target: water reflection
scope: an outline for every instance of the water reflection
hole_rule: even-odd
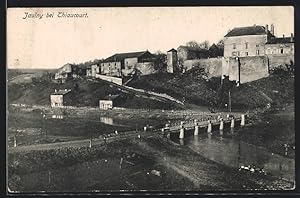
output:
[[[184,140],[180,140],[180,145],[185,145],[189,147],[193,150],[207,158],[212,160],[229,166],[238,168],[242,166],[254,165],[256,167],[265,169],[267,173],[278,176],[283,177],[287,179],[294,180],[295,175],[295,167],[294,160],[283,157],[279,155],[268,152],[266,149],[249,144],[242,141],[237,138],[233,138],[232,135],[235,132],[231,129],[222,136],[215,134],[208,133],[197,136],[193,136],[185,138]]]

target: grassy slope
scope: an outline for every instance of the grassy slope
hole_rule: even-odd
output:
[[[135,79],[127,85],[137,88],[142,88],[147,90],[154,91],[160,93],[165,93],[176,98],[180,100],[185,100],[186,103],[194,104],[199,105],[210,105],[213,100],[217,98],[217,92],[210,87],[208,82],[201,77],[197,71],[190,70],[192,71],[187,72],[184,74],[176,76],[172,74],[160,73],[162,74],[156,74],[140,77],[139,79]]]
[[[98,106],[98,100],[110,94],[121,94],[115,101],[115,105],[121,107],[150,109],[154,108],[159,109],[174,109],[179,108],[172,103],[161,102],[136,96],[134,93],[124,93],[113,87],[103,82],[92,82],[85,80],[74,79],[63,84],[58,84],[39,79],[30,84],[16,84],[10,83],[8,92],[9,98],[9,102],[16,103],[50,105],[49,96],[55,89],[62,89],[69,88],[74,89],[76,82],[79,86],[79,90],[73,93],[70,104],[76,106]],[[208,81],[202,78],[202,74],[198,69],[193,69],[183,74],[177,75],[162,73],[143,76],[137,79],[132,80],[128,85],[137,88],[153,91],[160,93],[165,93],[180,100],[185,100],[186,108],[197,108],[195,105],[204,106],[211,106],[217,103],[216,107],[224,106],[217,102],[220,96],[218,92],[220,85],[220,78],[213,78]],[[244,84],[239,87],[234,87],[232,91],[232,106],[234,110],[241,109],[252,109],[258,107],[262,107],[269,103],[273,105],[280,105],[286,103],[292,103],[294,99],[294,78],[285,72],[281,74],[275,74],[259,80]],[[228,96],[223,95],[223,102],[226,102]]]
[[[33,83],[18,83],[20,84],[12,83],[8,84],[8,99],[10,103],[36,104],[39,105],[50,105],[50,94],[56,89],[70,89],[74,90],[71,95],[67,101],[69,105],[78,106],[88,106],[97,107],[99,103],[99,99],[103,98],[111,94],[120,94],[120,97],[115,101],[115,105],[121,107],[133,108],[156,109],[171,109],[178,108],[172,103],[166,103],[154,100],[143,98],[138,97],[133,93],[124,93],[114,87],[109,86],[108,84],[101,81],[95,82],[90,81],[83,79],[73,79],[63,84],[59,84],[45,80],[39,78],[38,80],[34,80]],[[79,89],[75,92],[75,84],[78,84]]]
[[[157,92],[166,93],[178,99],[185,97],[187,103],[199,105],[210,105],[214,103],[220,106],[217,102],[219,97],[218,92],[220,85],[220,78],[213,78],[208,81],[202,78],[200,72],[196,69],[192,69],[184,74],[175,76],[171,74],[160,74],[145,76],[131,81],[128,85],[133,87],[140,88]],[[234,87],[232,91],[232,107],[235,109],[246,109],[266,106],[267,103],[278,105],[288,102],[289,103],[293,102],[294,98],[294,78],[288,74],[284,74],[278,74],[270,75],[269,77],[261,79],[248,83],[243,84],[239,87]],[[228,96],[223,96],[226,101]]]

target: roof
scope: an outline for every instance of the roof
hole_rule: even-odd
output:
[[[72,91],[69,89],[65,89],[63,90],[58,90],[51,94],[52,95],[64,95]]]
[[[177,50],[180,48],[189,50],[190,51],[198,51],[200,52],[209,51],[206,49],[199,48],[197,47],[183,46],[182,45],[178,47]]]
[[[263,26],[250,26],[246,27],[237,27],[232,30],[225,35],[224,37],[232,37],[236,36],[253,35],[264,35],[266,34],[265,27]],[[273,36],[269,30],[268,31],[268,35]]]
[[[269,40],[268,41],[266,44],[279,44],[290,43],[294,43],[294,38],[292,42],[291,40],[291,37],[284,37],[284,38],[282,37],[280,38],[273,38]]]
[[[112,56],[111,56],[104,60],[104,62],[118,62],[122,61],[126,58],[132,58],[139,57],[145,54],[145,53],[149,53],[152,54],[148,51],[141,51],[139,52],[135,52],[125,53],[121,53],[115,54]]]
[[[177,50],[176,50],[173,48],[168,51],[166,52],[177,52]]]

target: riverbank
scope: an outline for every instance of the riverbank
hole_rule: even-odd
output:
[[[109,143],[106,145],[97,145],[91,148],[66,148],[43,151],[26,152],[9,154],[8,160],[9,180],[8,179],[9,186],[12,191],[73,191],[106,190],[118,190],[122,189],[129,190],[207,190],[211,191],[218,190],[245,190],[283,189],[292,188],[293,184],[285,181],[276,179],[271,176],[264,176],[241,172],[237,170],[211,161],[194,152],[188,148],[183,146],[178,146],[166,139],[157,136],[150,138],[136,138]],[[49,170],[52,176],[57,175],[49,185],[48,176]],[[71,180],[66,179],[72,174],[72,178],[80,175],[82,182],[77,179]],[[36,180],[34,176],[43,180]],[[96,174],[98,177],[91,176]]]
[[[22,105],[9,105],[8,132],[8,143],[9,147],[13,147],[15,135],[17,139],[17,146],[22,146],[60,142],[93,138],[97,138],[102,135],[114,133],[116,130],[120,134],[129,131],[144,131],[145,125],[149,131],[162,128],[168,123],[172,125],[178,125],[182,121],[192,123],[196,118],[198,121],[215,120],[219,115],[225,118],[228,112],[224,112],[212,113],[208,111],[192,110],[182,111],[184,110],[152,110],[130,109],[125,109],[101,110],[97,108],[81,107],[53,108],[49,106],[37,106],[39,105],[28,106],[20,104]],[[241,113],[235,112],[232,114],[239,118]]]
[[[245,142],[266,148],[271,152],[293,159],[295,158],[295,108],[293,103],[291,104],[287,104],[277,108],[271,108],[260,111],[250,114],[248,122],[252,127],[246,127],[242,129],[243,131],[238,137]],[[286,153],[285,145],[286,145],[288,152]]]

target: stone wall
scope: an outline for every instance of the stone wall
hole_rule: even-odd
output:
[[[268,55],[269,61],[269,69],[271,70],[282,65],[283,66],[285,66],[285,64],[291,65],[289,64],[294,63],[292,64],[296,63],[294,61],[294,56],[293,54],[287,55],[283,55],[277,54],[279,55]]]
[[[208,75],[208,77],[216,77],[221,76],[222,72],[222,58],[210,58],[208,59],[202,59],[188,60],[184,61],[183,66],[185,71],[192,69],[194,67],[204,68]]]
[[[147,75],[152,74],[156,72],[157,72],[157,71],[154,66],[154,63],[152,62],[145,62],[143,63],[137,63],[136,65],[136,69],[138,69],[141,73],[141,75]]]
[[[101,63],[101,69],[100,73],[103,74],[111,76],[121,76],[121,62],[104,62],[106,63]]]
[[[229,75],[229,79],[232,81],[238,81],[239,79],[239,74],[240,76],[240,82],[243,83],[252,81],[257,80],[264,77],[267,77],[269,74],[268,58],[265,56],[254,56],[250,57],[240,57],[239,59],[231,57],[226,59],[223,61],[222,70],[222,75]],[[240,65],[240,75],[239,72],[239,63]]]
[[[108,76],[104,75],[96,74],[96,75],[95,77],[99,79],[115,83],[119,85],[122,85],[122,78]]]
[[[138,62],[138,58],[136,57],[134,58],[125,58],[124,61],[125,69],[128,69],[129,70],[134,68]]]

